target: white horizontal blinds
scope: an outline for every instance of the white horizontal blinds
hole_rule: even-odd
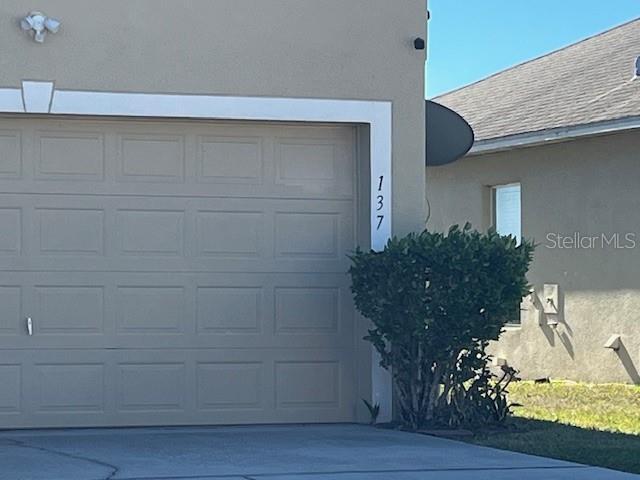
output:
[[[509,184],[511,185],[495,186],[495,192],[494,217],[496,231],[501,235],[510,235],[515,237],[519,243],[522,235],[521,220],[521,188],[520,184]]]

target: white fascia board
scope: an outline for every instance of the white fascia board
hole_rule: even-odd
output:
[[[25,111],[24,105],[22,97],[22,90],[17,88],[0,88],[0,113],[24,113]]]
[[[348,122],[367,123],[375,116],[380,105],[387,102],[267,97],[250,97],[194,95],[72,91],[63,90],[55,90],[51,110],[52,114],[116,116],[233,119],[254,120],[332,122]]]
[[[566,141],[584,137],[594,136],[631,130],[640,128],[640,117],[636,116],[622,119],[612,120],[581,125],[544,130],[539,132],[532,132],[476,142],[470,151],[468,156],[514,149]]]

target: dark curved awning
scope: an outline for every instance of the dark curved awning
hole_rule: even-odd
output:
[[[466,154],[473,147],[474,134],[470,125],[456,112],[433,101],[426,100],[426,166],[437,166],[452,163]]]

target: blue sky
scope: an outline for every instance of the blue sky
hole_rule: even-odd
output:
[[[427,97],[429,98],[475,81],[513,65],[562,47],[640,16],[640,0],[428,0],[428,7],[431,13],[429,24],[427,75]]]

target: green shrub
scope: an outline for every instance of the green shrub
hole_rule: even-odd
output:
[[[382,367],[391,370],[402,422],[412,429],[444,425],[457,427],[482,425],[501,422],[509,411],[506,395],[506,387],[516,372],[506,368],[499,382],[492,381],[488,367],[489,357],[485,351],[489,341],[498,339],[503,327],[528,291],[526,275],[533,253],[534,246],[525,240],[519,245],[512,237],[501,237],[492,230],[485,234],[473,231],[468,223],[464,228],[452,227],[446,235],[426,231],[390,240],[382,252],[363,252],[359,248],[351,258],[352,291],[358,310],[374,324],[365,340],[369,340],[380,354]]]

